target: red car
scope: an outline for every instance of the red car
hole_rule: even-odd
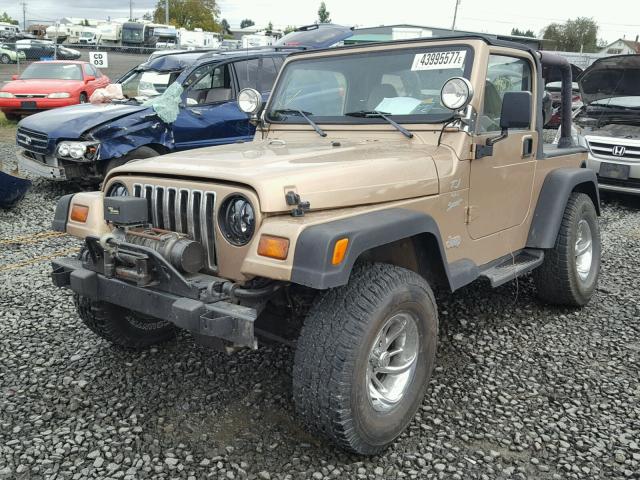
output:
[[[0,88],[0,109],[9,120],[19,120],[21,116],[44,110],[87,102],[92,93],[98,88],[106,87],[110,82],[109,78],[88,62],[74,61],[42,61],[32,63],[24,70],[20,76],[15,75],[13,79]]]

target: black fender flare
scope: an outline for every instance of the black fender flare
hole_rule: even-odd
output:
[[[529,232],[526,247],[531,248],[551,249],[555,244],[569,196],[572,192],[576,191],[587,194],[591,197],[598,215],[600,215],[600,203],[597,177],[593,170],[585,168],[560,168],[549,173],[545,179],[539,195]]]
[[[354,264],[361,254],[373,248],[425,233],[433,235],[437,241],[439,252],[450,287],[454,290],[478,277],[478,271],[474,263],[466,259],[448,265],[438,225],[432,217],[426,214],[401,208],[393,208],[361,214],[347,218],[311,226],[303,230],[296,243],[291,276],[291,282],[317,289],[326,289],[346,285]],[[331,263],[336,242],[343,238],[349,239],[346,255],[343,261],[336,266]]]

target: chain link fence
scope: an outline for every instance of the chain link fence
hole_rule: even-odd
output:
[[[60,44],[39,40],[20,40],[16,42],[2,41],[0,38],[0,87],[6,82],[20,76],[26,67],[35,61],[58,60],[70,60],[89,61],[89,52],[106,52],[108,59],[108,66],[99,69],[102,73],[108,76],[113,82],[131,69],[146,61],[152,53],[159,49],[134,46],[116,46],[77,44]]]

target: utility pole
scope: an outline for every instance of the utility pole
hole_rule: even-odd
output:
[[[457,14],[459,3],[460,5],[461,0],[455,0],[455,8],[454,13],[453,22],[451,30],[455,32]]]
[[[23,14],[23,31],[26,31],[26,7],[27,5],[25,1],[21,2]]]
[[[165,24],[168,25],[169,23],[169,0],[165,0]]]
[[[129,0],[129,21],[132,21],[133,19],[132,9],[133,5],[133,1],[131,0]]]

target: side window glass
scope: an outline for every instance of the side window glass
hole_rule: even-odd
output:
[[[262,92],[271,90],[275,81],[276,76],[278,71],[274,62],[274,59],[270,57],[264,57],[262,60],[262,68],[260,69],[260,73],[258,81],[258,90]]]
[[[218,66],[214,65],[205,65],[195,70],[187,80],[185,84],[187,91],[187,96],[186,101],[188,106],[217,103],[227,101],[232,98],[232,90],[228,64]]]
[[[95,72],[93,70],[91,65],[89,64],[83,64],[84,75],[87,76],[96,76]]]
[[[499,131],[500,117],[503,97],[506,92],[527,91],[532,92],[533,82],[531,68],[529,62],[523,59],[513,57],[498,55],[490,55],[486,79],[484,89],[483,111],[480,117],[480,131]]]
[[[258,82],[257,82],[260,59],[252,59],[237,62],[234,64],[238,80],[240,90],[247,88],[258,89]]]

